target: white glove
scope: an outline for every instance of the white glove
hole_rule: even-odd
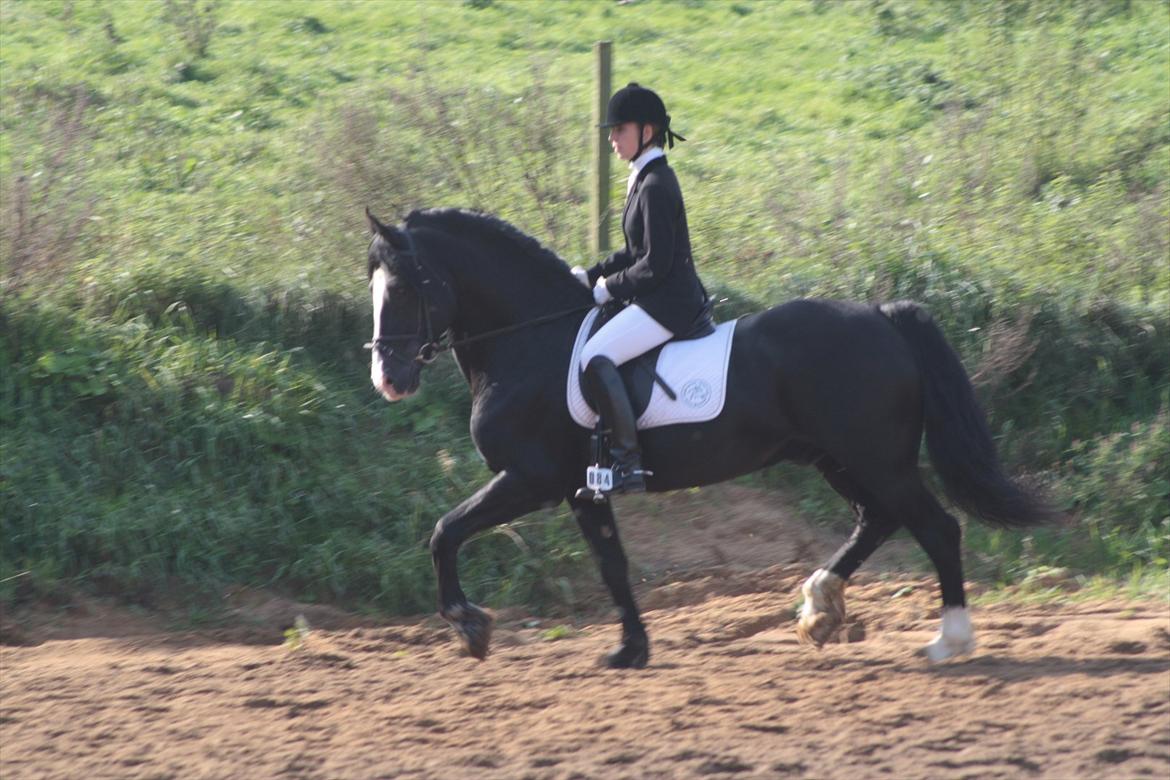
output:
[[[605,277],[600,277],[593,289],[593,297],[597,305],[603,305],[614,298],[608,289]]]
[[[575,278],[587,288],[591,287],[588,280],[588,271],[581,266],[572,266],[571,272]]]

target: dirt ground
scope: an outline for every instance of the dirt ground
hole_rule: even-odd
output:
[[[799,584],[840,539],[796,521],[774,498],[741,486],[688,495],[622,500],[619,515],[651,636],[651,665],[643,671],[613,672],[598,667],[597,658],[617,643],[612,617],[537,619],[516,610],[500,610],[492,655],[483,664],[460,655],[452,632],[434,617],[378,623],[249,591],[232,594],[233,621],[212,631],[166,632],[161,619],[95,602],[75,604],[67,616],[31,613],[4,616],[0,654],[0,778],[706,778],[1170,778],[1170,608],[1166,602],[998,603],[973,610],[980,647],[968,660],[933,667],[913,654],[938,628],[935,587],[904,543],[890,543],[847,591],[850,620],[839,642],[818,651],[797,644],[793,630]],[[312,628],[299,647],[283,645],[282,629],[303,613]]]

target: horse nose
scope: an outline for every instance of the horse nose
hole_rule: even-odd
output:
[[[409,395],[409,392],[400,392],[397,388],[393,380],[387,376],[372,373],[371,377],[373,386],[383,397],[392,402],[400,400]]]
[[[398,400],[401,396],[395,389],[392,381],[385,370],[385,366],[381,356],[377,350],[374,351],[371,361],[370,377],[374,388],[390,401]]]

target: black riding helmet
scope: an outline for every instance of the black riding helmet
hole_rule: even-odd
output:
[[[661,128],[663,139],[669,148],[673,148],[675,140],[682,141],[687,140],[669,128],[671,119],[662,100],[654,91],[633,82],[615,92],[608,102],[606,120],[598,126],[602,128],[614,127],[627,122],[635,122],[639,127],[639,156],[646,145],[641,141],[643,127],[648,124],[656,125]]]

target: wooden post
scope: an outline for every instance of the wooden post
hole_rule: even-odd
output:
[[[594,167],[591,191],[591,241],[595,259],[601,259],[610,250],[609,231],[610,170],[610,151],[608,141],[608,129],[598,127],[594,132]],[[610,41],[597,41],[594,46],[596,69],[596,92],[593,115],[595,126],[605,121],[606,110],[611,91],[611,56],[612,46]]]

